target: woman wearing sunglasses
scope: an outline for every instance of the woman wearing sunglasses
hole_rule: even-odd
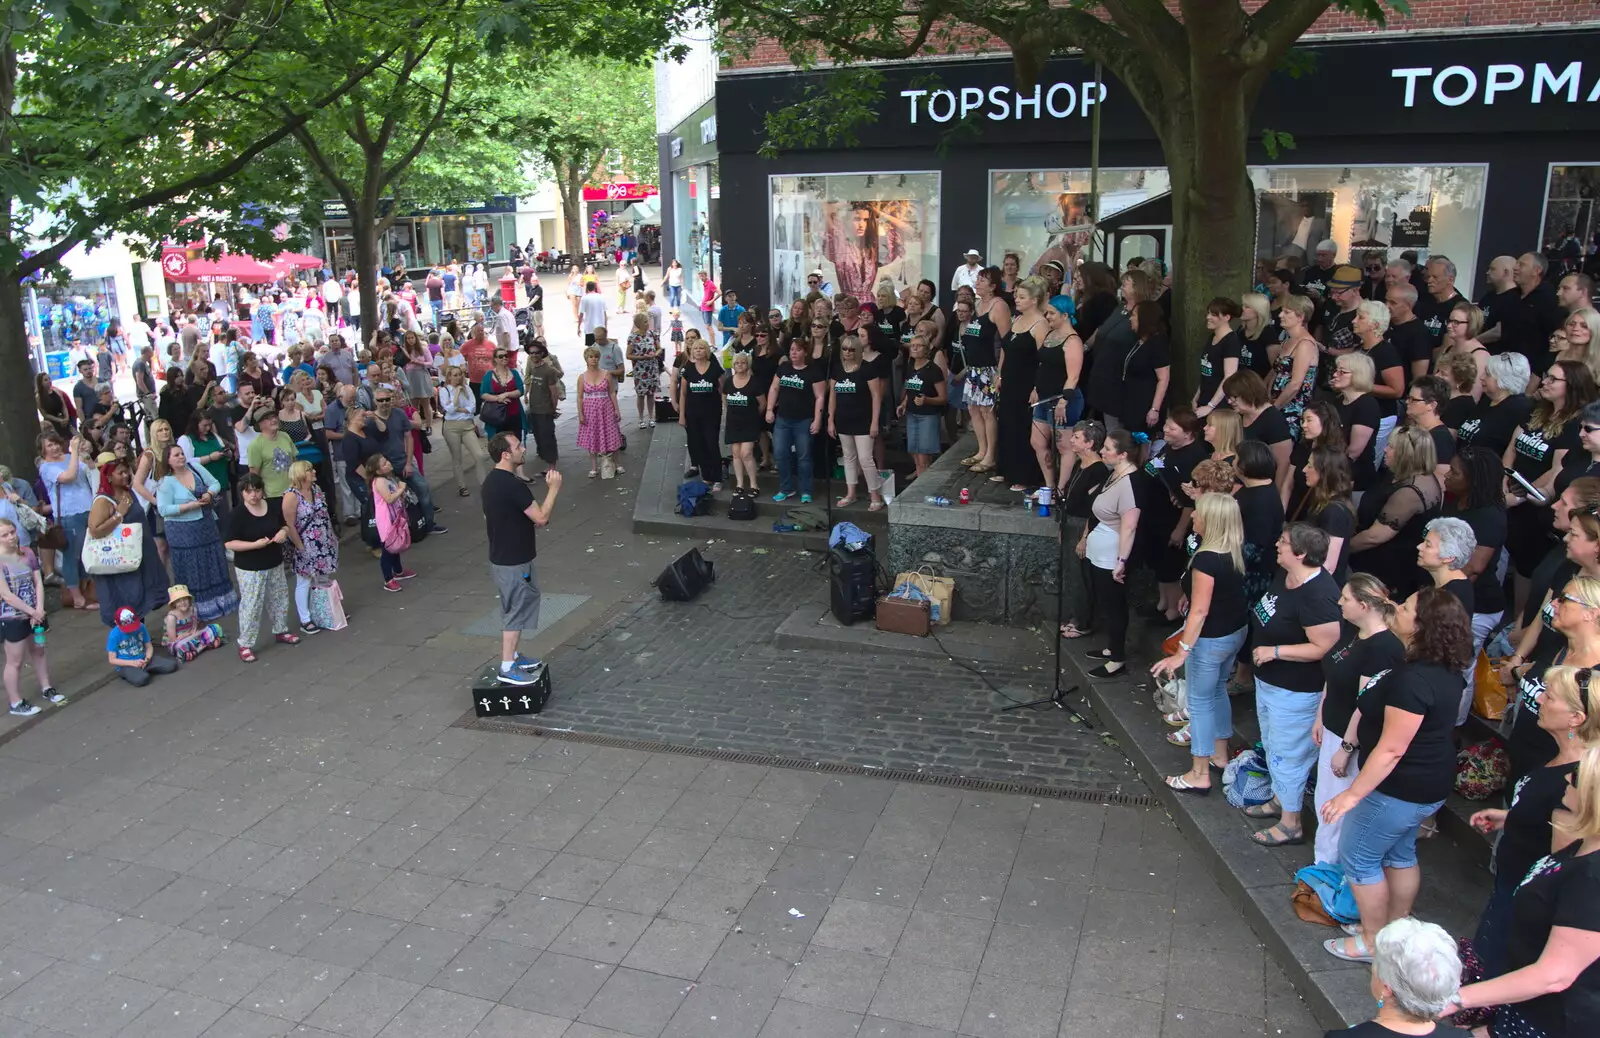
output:
[[[491,437],[502,430],[521,435],[523,430],[522,406],[521,402],[524,386],[521,377],[510,365],[510,355],[508,350],[496,346],[492,355],[492,367],[482,378],[479,388],[480,416],[484,423],[486,436]]]

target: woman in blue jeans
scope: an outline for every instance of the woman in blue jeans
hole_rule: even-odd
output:
[[[1455,595],[1439,587],[1425,587],[1397,605],[1391,628],[1406,646],[1405,663],[1370,677],[1361,692],[1343,741],[1358,750],[1360,771],[1353,785],[1327,802],[1320,813],[1327,823],[1343,819],[1338,856],[1352,888],[1361,918],[1359,934],[1323,942],[1326,949],[1337,958],[1371,962],[1376,934],[1390,921],[1409,915],[1421,883],[1415,844],[1420,824],[1441,807],[1454,784],[1456,762],[1453,734],[1464,669],[1472,656],[1471,616]]]
[[[1182,576],[1183,596],[1187,603],[1187,622],[1179,636],[1178,651],[1157,663],[1151,671],[1158,679],[1174,673],[1181,666],[1185,671],[1188,691],[1190,771],[1164,779],[1169,787],[1180,792],[1206,796],[1212,788],[1211,768],[1223,769],[1228,761],[1228,743],[1232,730],[1231,709],[1226,687],[1229,673],[1248,632],[1248,612],[1244,589],[1243,526],[1239,505],[1230,495],[1207,492],[1196,501],[1192,526],[1200,545]],[[1181,745],[1180,737],[1169,735],[1169,740]]]
[[[52,432],[42,435],[38,442],[40,456],[38,467],[41,481],[46,491],[54,520],[64,528],[68,542],[66,548],[57,553],[63,584],[62,593],[65,604],[80,610],[91,608],[83,591],[86,575],[81,572],[80,558],[86,535],[89,511],[94,497],[94,474],[89,465],[92,449],[86,440],[74,436],[70,448],[61,436]]]
[[[789,345],[789,360],[780,364],[768,392],[766,420],[774,426],[773,434],[780,486],[772,500],[782,502],[795,495],[797,484],[801,504],[811,502],[813,486],[812,438],[822,429],[828,379],[821,360],[813,364],[809,346],[804,340],[796,340]]]
[[[1259,846],[1274,847],[1305,843],[1300,814],[1310,771],[1318,757],[1313,735],[1323,683],[1322,658],[1334,645],[1340,632],[1339,586],[1323,567],[1329,546],[1327,533],[1308,523],[1292,523],[1283,530],[1276,542],[1278,571],[1268,589],[1251,605],[1252,661],[1255,665],[1257,713],[1274,795],[1271,802],[1245,807],[1244,814],[1257,820],[1277,819],[1277,823],[1250,836]]]

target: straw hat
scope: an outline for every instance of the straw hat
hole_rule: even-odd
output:
[[[177,584],[170,587],[168,592],[169,600],[169,605],[176,604],[179,600],[187,598],[192,599],[193,596],[185,584]]]

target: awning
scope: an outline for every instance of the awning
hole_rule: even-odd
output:
[[[656,222],[659,212],[658,199],[646,199],[631,204],[619,213],[611,217],[612,221],[644,224]]]
[[[298,270],[319,269],[324,266],[324,260],[313,255],[286,251],[279,254],[271,261],[271,265],[288,270]]]
[[[282,276],[277,269],[247,256],[224,253],[214,260],[191,255],[188,249],[167,246],[161,257],[162,270],[167,280],[182,283],[234,283],[261,284],[273,282]]]

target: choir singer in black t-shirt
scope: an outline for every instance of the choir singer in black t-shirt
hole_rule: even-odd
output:
[[[1325,822],[1342,821],[1338,857],[1349,880],[1361,915],[1361,934],[1323,942],[1330,955],[1352,961],[1371,961],[1376,934],[1391,921],[1410,915],[1421,883],[1415,845],[1421,823],[1440,808],[1454,785],[1455,751],[1452,736],[1461,688],[1461,673],[1471,660],[1472,639],[1469,614],[1454,593],[1441,587],[1424,587],[1397,605],[1391,627],[1406,647],[1405,663],[1367,678],[1342,738],[1357,749],[1360,771],[1353,785],[1324,804],[1320,815]]]

